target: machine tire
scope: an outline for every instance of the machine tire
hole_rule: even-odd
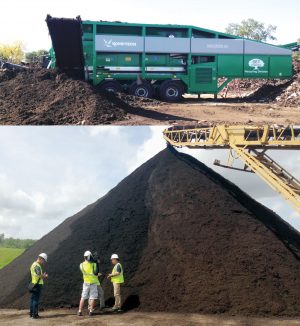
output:
[[[130,86],[129,90],[129,94],[132,95],[139,97],[149,98],[153,98],[154,96],[154,90],[152,86],[149,82],[145,81],[144,81],[140,84],[139,84],[136,82],[135,82]]]
[[[161,100],[165,101],[166,102],[173,103],[180,102],[184,93],[184,85],[179,81],[178,81],[169,80],[165,81],[160,85],[159,92]]]
[[[122,93],[123,91],[122,85],[117,81],[115,80],[106,80],[108,81],[103,81],[103,82],[99,84],[98,88],[100,89],[98,90],[109,92],[118,93]]]

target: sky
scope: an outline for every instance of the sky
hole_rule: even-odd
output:
[[[44,127],[0,127],[0,232],[8,236],[37,239],[46,234],[66,219],[103,196],[124,178],[149,159],[166,147],[162,134],[164,127],[107,127],[103,126],[97,127]],[[228,152],[223,150],[192,150],[182,149],[182,151],[192,155],[235,183],[253,197],[275,211],[300,231],[300,215],[278,194],[272,190],[254,174],[247,174],[220,168],[213,165],[215,158],[225,162]],[[300,152],[290,152],[288,157],[280,152],[270,151],[269,155],[290,171],[296,177],[300,178]]]
[[[252,0],[247,2],[238,0],[217,0],[211,1],[187,0],[183,1],[175,0],[138,0],[120,0],[108,1],[92,0],[86,1],[72,0],[53,0],[49,1],[33,0],[12,0],[1,3],[0,16],[0,44],[20,40],[24,42],[27,51],[41,49],[49,49],[51,44],[45,21],[46,15],[50,14],[55,17],[67,17],[74,18],[79,15],[85,20],[97,20],[120,21],[143,23],[178,24],[194,25],[223,32],[228,24],[234,22],[239,22],[244,19],[253,18],[268,24],[272,24],[278,27],[277,34],[278,44],[282,44],[294,42],[300,37],[300,21],[299,17],[300,5],[300,0],[287,0],[283,2],[279,0]]]

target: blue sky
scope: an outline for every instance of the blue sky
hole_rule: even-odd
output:
[[[163,127],[51,127],[0,127],[0,233],[23,238],[29,237],[38,238],[47,233],[67,218],[104,195],[125,177],[146,161],[166,147],[165,142],[162,136]],[[300,231],[300,215],[284,200],[259,179],[256,175],[237,172],[213,166],[214,159],[219,159],[225,163],[228,152],[220,150],[188,150],[183,151],[195,157],[235,183],[252,196],[277,212]],[[280,152],[270,152],[271,157],[274,158],[297,177],[300,178],[300,152],[289,152],[288,158]]]
[[[105,2],[97,0],[82,1],[76,0],[53,0],[49,1],[33,0],[12,0],[1,3],[0,18],[0,42],[11,42],[15,40],[23,40],[28,50],[51,47],[44,19],[49,12],[52,16],[73,17],[80,15],[84,19],[122,21],[148,23],[156,23],[189,24],[216,30],[223,31],[230,22],[237,22],[250,17],[269,24],[278,25],[278,43],[287,43],[296,41],[300,36],[300,21],[299,17],[300,7],[300,0],[287,0],[283,2],[279,0],[262,0],[242,1],[232,0],[222,1],[218,0],[212,1],[203,1],[187,0],[183,1],[171,0],[149,0],[118,0]]]

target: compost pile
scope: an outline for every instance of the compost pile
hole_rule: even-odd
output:
[[[67,220],[43,238],[12,263],[0,271],[0,307],[26,308],[28,304],[27,284],[29,280],[29,266],[38,254],[45,251],[49,254],[48,270],[50,277],[44,290],[42,301],[44,307],[76,306],[79,300],[82,280],[78,266],[85,249],[97,250],[102,260],[101,271],[106,274],[111,271],[109,259],[111,253],[119,253],[124,267],[126,283],[123,288],[124,309],[134,308],[145,311],[160,311],[218,313],[249,315],[263,315],[294,316],[300,314],[300,263],[299,259],[300,235],[274,213],[259,204],[231,183],[191,157],[166,149],[144,164],[101,199]],[[106,279],[102,282],[109,304],[112,296],[111,284]]]
[[[27,71],[17,72],[4,71],[0,73],[0,124],[46,124],[50,125],[71,124],[106,124],[116,121],[125,119],[126,115],[125,109],[128,105],[124,102],[120,100],[111,98],[109,100],[106,95],[98,92],[91,86],[83,81],[70,78],[65,75],[54,70],[36,69],[28,69]]]
[[[295,73],[294,78],[292,82],[284,91],[284,92],[277,97],[276,100],[278,103],[284,106],[295,106],[299,107],[300,105],[300,61],[295,61],[294,63],[294,67]]]

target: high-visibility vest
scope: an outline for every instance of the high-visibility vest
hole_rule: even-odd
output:
[[[117,263],[114,267],[112,271],[112,275],[113,274],[117,273],[117,268],[119,265],[121,269],[121,273],[119,275],[113,276],[111,278],[111,282],[114,283],[120,283],[118,284],[124,283],[123,267],[122,266],[120,263]]]
[[[43,278],[41,278],[41,277],[43,273],[42,267],[39,263],[35,262],[31,265],[30,271],[31,273],[31,282],[34,284],[40,283],[38,284],[43,285],[44,283]],[[35,268],[38,267],[40,269],[41,275],[36,274]]]
[[[96,263],[86,261],[80,264],[80,269],[83,275],[83,277],[84,283],[101,285],[100,284],[100,283],[97,275],[94,275],[94,272],[96,268]]]

